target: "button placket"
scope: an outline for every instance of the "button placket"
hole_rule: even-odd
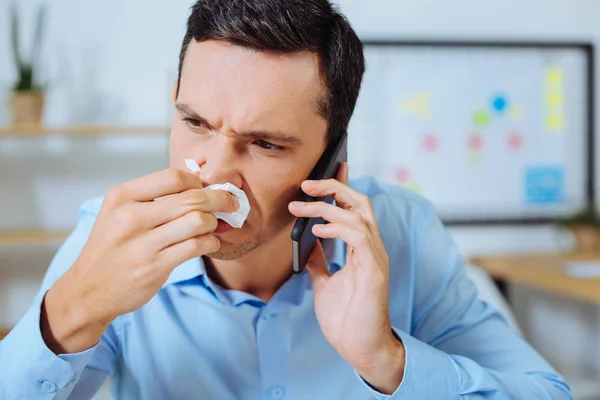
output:
[[[266,311],[259,319],[257,326],[257,347],[259,359],[260,371],[264,398],[268,399],[279,400],[284,398],[285,394],[285,384],[289,378],[289,358],[287,330],[289,326],[287,315],[282,313],[276,314]]]
[[[277,399],[281,399],[284,397],[285,393],[285,391],[283,387],[279,386],[275,386],[271,388],[270,393],[272,398]]]
[[[47,393],[53,393],[57,391],[57,385],[53,382],[46,380],[45,380],[41,382],[40,386],[41,390]]]

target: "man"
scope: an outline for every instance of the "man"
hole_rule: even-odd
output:
[[[84,203],[78,226],[55,256],[33,306],[0,346],[0,386],[3,399],[90,399],[107,376],[111,376],[113,393],[120,399],[459,399],[571,399],[564,380],[520,338],[513,333],[496,311],[479,301],[473,284],[467,279],[458,252],[427,202],[414,195],[364,179],[347,186],[347,166],[341,167],[337,180],[304,181],[326,147],[348,124],[357,98],[364,67],[361,43],[345,19],[325,0],[200,0],[193,6],[182,48],[170,147],[172,168],[113,188],[104,199]],[[314,227],[314,234],[329,241],[315,247],[304,274],[292,275],[290,232],[296,217],[323,217],[331,223]],[[246,192],[252,209],[243,227],[237,230],[213,217],[212,211],[234,212],[238,204],[228,192],[203,190],[207,185],[229,182]],[[299,187],[312,196],[333,195],[337,206],[320,203],[304,204],[293,202]],[[185,171],[184,158],[195,159],[202,169],[196,175]]]

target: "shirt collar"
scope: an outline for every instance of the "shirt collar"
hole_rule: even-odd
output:
[[[174,269],[165,283],[163,287],[174,284],[200,277],[206,274],[204,263],[200,257],[196,257],[186,261]]]

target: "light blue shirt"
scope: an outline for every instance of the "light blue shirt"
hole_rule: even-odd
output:
[[[145,306],[114,321],[94,348],[77,354],[55,356],[45,345],[40,332],[40,305],[46,291],[75,261],[87,239],[100,207],[101,199],[90,200],[81,207],[78,225],[52,261],[39,293],[28,312],[0,345],[0,400],[90,399],[103,381],[110,376],[112,392],[117,399],[211,399],[220,400],[235,399],[356,400],[379,399],[417,400],[496,399],[528,400],[547,399],[572,399],[565,381],[521,338],[513,332],[497,311],[479,300],[475,286],[465,275],[463,259],[429,204],[418,196],[398,188],[383,186],[371,179],[365,178],[352,183],[354,188],[370,196],[390,262],[389,312],[394,329],[406,347],[406,366],[403,381],[392,396],[385,396],[373,390],[337,353],[322,334],[315,316],[311,282],[308,273],[291,276],[268,303],[246,293],[222,288],[210,280],[200,259],[192,259],[176,268],[158,294]],[[327,242],[326,251],[332,273],[344,265],[345,249],[342,241]]]

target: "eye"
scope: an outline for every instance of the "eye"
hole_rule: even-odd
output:
[[[183,120],[185,124],[194,129],[202,128],[206,125],[203,122],[192,118],[184,118]]]
[[[263,149],[270,151],[275,151],[284,149],[283,148],[283,147],[273,144],[264,140],[257,140],[255,143],[260,147]]]

